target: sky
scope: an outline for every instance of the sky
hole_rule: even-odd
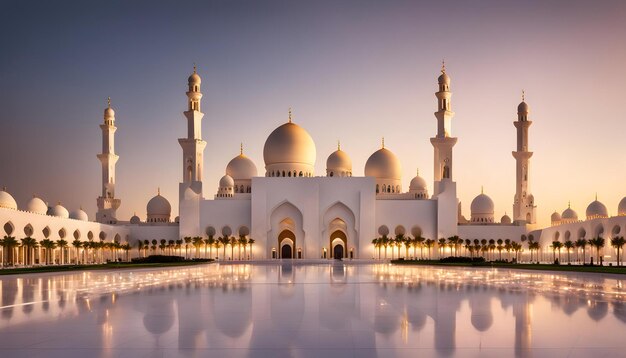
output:
[[[614,216],[620,199],[626,195],[626,162],[624,152],[626,117],[623,112],[626,76],[626,1],[447,1],[443,2],[346,0],[342,1],[1,1],[0,10],[0,186],[6,186],[22,208],[34,193],[53,205],[59,201],[71,211],[81,206],[93,219],[101,189],[101,167],[95,155],[101,151],[101,124],[108,95],[116,112],[117,196],[123,201],[117,219],[127,220],[135,213],[145,220],[145,205],[159,187],[178,215],[178,184],[182,179],[182,151],[176,139],[186,136],[186,82],[195,62],[202,79],[203,138],[207,141],[204,163],[204,196],[211,198],[229,160],[238,155],[240,142],[263,174],[262,148],[269,133],[287,120],[288,107],[293,108],[293,120],[311,133],[317,147],[316,175],[324,175],[326,158],[336,147],[337,139],[353,160],[353,174],[361,177],[367,157],[380,148],[381,137],[402,162],[404,189],[418,169],[433,191],[433,148],[428,139],[436,134],[436,93],[442,58],[452,81],[452,135],[456,136],[454,177],[465,216],[469,217],[470,201],[482,190],[495,201],[496,220],[506,212],[511,216],[515,184],[515,114],[523,88],[531,111],[530,150],[534,151],[530,168],[530,186],[536,200],[539,225],[548,225],[551,212],[565,210],[569,200],[581,219],[596,194]]]

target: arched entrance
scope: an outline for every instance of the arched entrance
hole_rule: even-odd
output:
[[[296,239],[295,235],[292,231],[288,230],[282,230],[278,237],[278,245],[280,254],[280,258],[286,259],[290,259],[294,257],[294,249],[296,245]]]
[[[339,244],[336,244],[333,249],[333,257],[336,259],[340,259],[344,257],[344,250],[343,245]]]
[[[347,246],[347,239],[346,235],[343,231],[339,230],[335,230],[330,236],[330,245],[332,254],[332,258],[346,258]]]

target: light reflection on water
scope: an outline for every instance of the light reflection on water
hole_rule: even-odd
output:
[[[268,264],[258,265],[207,265],[190,267],[106,272],[96,271],[77,273],[6,276],[1,279],[0,326],[0,355],[47,356],[52,352],[65,356],[137,356],[159,354],[170,356],[205,356],[210,353],[220,357],[315,357],[320,356],[399,357],[457,355],[529,356],[546,355],[586,356],[592,352],[611,355],[624,352],[626,342],[620,337],[626,326],[626,307],[622,277],[590,274],[562,274],[494,269],[411,267],[384,265],[355,265],[335,263],[315,265]]]

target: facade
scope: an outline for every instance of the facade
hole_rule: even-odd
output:
[[[581,222],[572,209],[553,214],[553,227],[536,231],[536,204],[530,189],[530,160],[533,153],[529,151],[529,107],[523,98],[517,109],[517,148],[512,153],[516,163],[516,183],[512,218],[506,215],[497,221],[493,202],[483,191],[472,201],[469,221],[462,214],[454,177],[453,150],[458,138],[452,136],[451,79],[443,67],[437,83],[436,135],[430,139],[433,149],[434,179],[430,191],[425,179],[416,174],[407,189],[402,186],[402,163],[384,143],[367,160],[363,177],[354,176],[350,156],[340,146],[326,158],[326,173],[317,177],[314,168],[318,153],[315,142],[304,128],[294,122],[290,111],[286,122],[270,133],[263,148],[264,170],[260,171],[243,150],[229,162],[216,188],[202,180],[205,143],[202,137],[201,79],[196,71],[188,78],[187,107],[183,114],[187,124],[187,136],[178,140],[182,150],[182,176],[179,185],[179,216],[172,218],[170,202],[159,193],[147,203],[145,221],[135,215],[127,221],[118,219],[116,212],[122,201],[115,196],[115,165],[118,159],[114,146],[115,114],[109,100],[101,126],[103,138],[102,153],[97,156],[102,164],[102,194],[97,199],[98,210],[94,222],[81,210],[70,213],[60,205],[50,206],[39,198],[34,198],[21,211],[8,191],[0,191],[0,220],[6,236],[31,237],[39,241],[46,239],[110,240],[127,242],[134,247],[140,242],[181,239],[186,237],[255,239],[243,257],[261,259],[375,258],[378,253],[371,240],[380,236],[393,237],[399,235],[428,238],[434,240],[456,236],[472,240],[507,239],[518,242],[523,237],[534,237],[546,248],[552,240],[582,237],[605,235],[606,239],[626,231],[626,199],[621,202],[617,217],[610,218],[604,205],[595,200],[587,210],[587,220]],[[231,244],[225,244],[219,257],[235,259]]]

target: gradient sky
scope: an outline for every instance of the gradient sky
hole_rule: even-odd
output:
[[[324,175],[326,158],[336,147],[337,139],[352,157],[354,175],[361,175],[368,156],[380,147],[381,136],[402,162],[405,190],[418,167],[432,193],[433,149],[428,139],[436,133],[436,81],[443,57],[452,80],[453,135],[457,136],[454,177],[465,216],[469,217],[469,203],[482,189],[495,200],[497,218],[512,211],[515,165],[511,152],[516,147],[514,122],[522,88],[531,109],[530,149],[534,151],[530,171],[531,189],[537,201],[539,224],[548,225],[550,212],[565,209],[569,199],[581,218],[596,192],[613,216],[626,190],[624,88],[626,77],[626,1],[482,1],[478,2],[356,1],[105,1],[5,1],[0,2],[0,181],[23,207],[34,192],[50,203],[62,202],[70,211],[81,205],[93,218],[100,189],[100,164],[95,155],[102,149],[100,125],[107,96],[111,96],[117,122],[117,196],[123,200],[117,218],[125,221],[135,212],[145,220],[145,205],[160,187],[177,214],[182,152],[176,139],[185,135],[186,80],[195,62],[203,79],[203,137],[208,143],[205,153],[204,195],[211,198],[229,160],[238,154],[240,141],[263,174],[262,144],[272,130],[286,121],[288,107],[293,107],[294,121],[307,129],[317,144],[316,175]]]

